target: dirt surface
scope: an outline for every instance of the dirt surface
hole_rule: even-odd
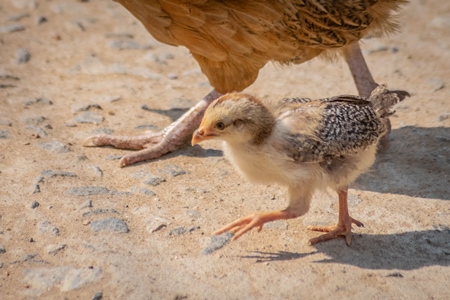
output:
[[[159,159],[119,169],[117,157],[128,151],[109,148],[84,148],[81,142],[94,132],[137,135],[166,126],[210,91],[208,81],[186,49],[169,47],[156,42],[126,10],[112,1],[1,0],[0,10],[0,299],[190,299],[450,299],[450,1],[412,0],[401,15],[402,32],[383,40],[365,39],[363,47],[368,64],[376,80],[394,89],[407,89],[413,96],[397,106],[389,150],[379,156],[371,171],[360,178],[350,190],[350,213],[365,224],[365,228],[356,228],[351,248],[341,238],[310,247],[307,240],[319,234],[305,229],[310,224],[334,224],[337,219],[337,199],[333,193],[316,195],[310,212],[302,218],[268,224],[262,232],[252,231],[237,241],[227,243],[229,236],[212,239],[212,232],[238,218],[254,212],[281,209],[286,206],[285,190],[277,186],[258,186],[243,181],[224,158],[219,143],[209,142],[200,147],[188,147]],[[268,65],[248,92],[264,99],[278,99],[291,96],[316,98],[357,92],[346,64],[316,60],[302,65],[286,67]]]

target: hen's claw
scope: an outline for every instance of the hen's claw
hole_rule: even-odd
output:
[[[211,102],[221,95],[213,89],[205,98],[192,108],[176,121],[161,131],[147,135],[132,137],[125,136],[97,135],[89,137],[84,141],[83,145],[87,147],[108,146],[112,146],[116,148],[125,149],[140,150],[140,151],[123,156],[119,162],[121,167],[142,161],[157,158],[167,153],[175,151],[187,143],[193,132],[199,125],[205,111]]]

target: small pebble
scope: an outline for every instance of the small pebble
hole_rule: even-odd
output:
[[[39,16],[36,20],[35,24],[36,23],[38,25],[43,24],[41,23],[46,23],[48,21],[46,17],[42,16]]]
[[[31,205],[31,208],[34,209],[38,207],[39,207],[40,203],[39,205],[39,202],[35,201],[33,201]]]
[[[32,243],[36,241],[31,237],[29,240],[30,243]]]
[[[5,247],[1,244],[0,245],[0,254],[7,252],[6,251]]]
[[[93,300],[101,300],[103,296],[103,293],[101,292],[97,292],[92,299]]]
[[[15,61],[17,64],[21,64],[26,63],[30,60],[31,56],[30,52],[27,49],[21,48],[19,49],[18,49],[15,55]]]
[[[104,117],[97,113],[92,112],[88,111],[75,117],[74,121],[78,123],[87,123],[100,124],[104,121]]]
[[[0,33],[10,33],[17,32],[25,30],[25,27],[19,24],[11,24],[9,25],[1,25],[0,28]]]
[[[174,73],[169,73],[168,76],[169,79],[174,80],[178,79],[178,75]]]
[[[55,255],[62,250],[66,248],[66,244],[59,244],[55,245],[48,245],[46,248],[46,249],[49,255],[50,254]]]

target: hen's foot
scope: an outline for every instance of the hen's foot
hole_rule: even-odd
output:
[[[265,213],[253,214],[239,219],[216,231],[212,234],[218,235],[223,233],[227,231],[234,234],[233,240],[237,239],[244,234],[254,228],[258,228],[259,233],[262,229],[263,225],[268,222],[283,219],[287,219],[296,217],[297,216],[285,210],[283,211],[277,211]]]
[[[319,236],[310,240],[310,244],[314,244],[320,242],[326,241],[335,238],[339,236],[344,236],[346,241],[347,245],[351,245],[352,233],[351,231],[352,227],[352,223],[356,224],[359,227],[364,227],[363,223],[359,221],[354,219],[349,216],[347,220],[340,220],[338,224],[334,226],[309,226],[308,229],[310,230],[323,232],[327,232],[327,233]]]
[[[176,150],[180,147],[186,144],[189,140],[193,132],[199,125],[206,109],[210,103],[221,95],[214,90],[201,101],[187,112],[179,119],[160,132],[142,136],[131,137],[125,136],[99,135],[91,136],[84,141],[83,145],[88,147],[107,146],[111,146],[122,149],[131,149],[140,151],[123,156],[119,163],[121,167],[135,163],[152,159],[157,158],[165,154]]]

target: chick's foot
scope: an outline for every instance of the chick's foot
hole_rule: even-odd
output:
[[[327,233],[319,236],[310,240],[310,245],[320,242],[326,241],[340,236],[344,236],[346,241],[347,245],[351,245],[352,233],[351,231],[352,227],[352,223],[356,224],[359,227],[364,227],[363,223],[348,216],[348,218],[340,219],[338,224],[334,226],[309,226],[308,229],[310,230],[323,232],[327,232]]]
[[[221,95],[213,89],[205,98],[192,108],[176,121],[161,131],[156,133],[152,133],[147,135],[131,137],[127,136],[97,135],[89,137],[84,141],[83,145],[87,147],[112,146],[121,149],[131,149],[140,151],[123,156],[119,162],[121,167],[139,162],[157,158],[165,154],[176,150],[186,144],[193,132],[199,125],[206,109],[210,103]]]
[[[234,234],[233,240],[237,239],[244,234],[254,228],[258,228],[259,233],[262,229],[263,225],[268,222],[283,219],[287,219],[294,218],[298,216],[286,210],[282,211],[276,211],[272,212],[264,213],[253,214],[239,219],[218,230],[214,232],[215,236],[221,234],[227,231]]]

